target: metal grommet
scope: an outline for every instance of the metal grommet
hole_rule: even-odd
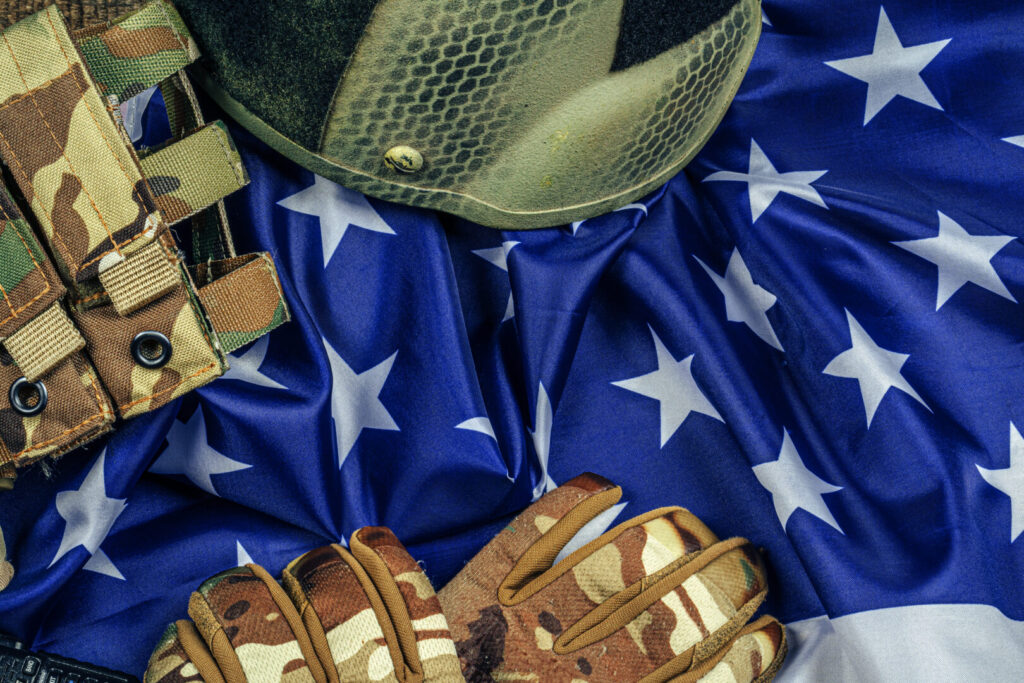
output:
[[[45,384],[41,381],[30,382],[23,376],[13,382],[9,391],[9,401],[13,410],[24,418],[36,415],[43,411],[48,401],[48,394]]]
[[[133,339],[130,347],[132,356],[137,364],[145,368],[154,369],[160,368],[168,363],[172,355],[172,344],[164,334],[154,331],[145,331],[136,335]]]

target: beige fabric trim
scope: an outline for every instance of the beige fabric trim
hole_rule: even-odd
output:
[[[13,565],[6,561],[6,546],[2,530],[0,528],[0,591],[6,588],[9,584],[13,577],[14,573]]]
[[[34,382],[69,356],[85,347],[85,340],[59,303],[55,302],[5,340],[4,345],[27,380]]]
[[[360,529],[353,534],[350,540],[350,552],[357,559],[372,581],[383,603],[385,614],[377,613],[378,621],[383,624],[386,620],[392,625],[404,660],[403,666],[399,667],[396,662],[396,672],[401,680],[410,682],[423,680],[423,665],[420,659],[415,632],[412,625],[408,607],[395,579],[387,565],[375,550],[365,545],[359,537]]]
[[[117,312],[122,316],[126,316],[172,291],[181,284],[181,277],[159,241],[155,241],[128,257],[106,268],[101,261],[99,278]]]
[[[175,621],[179,641],[189,659],[206,683],[225,683],[224,677],[195,627],[191,622],[184,620]]]
[[[600,641],[625,626],[669,592],[725,554],[749,543],[745,538],[732,538],[714,545],[671,572],[660,576],[655,582],[649,583],[650,577],[642,579],[599,605],[564,631],[554,643],[553,651],[558,654],[571,653]],[[765,591],[750,611],[756,608],[764,598]],[[742,621],[750,617],[748,613]]]
[[[272,599],[279,609],[282,616],[290,627],[307,666],[310,675],[315,683],[327,683],[327,678],[317,653],[304,626],[303,621],[293,602],[274,578],[262,567],[252,563],[245,565],[265,586]]]

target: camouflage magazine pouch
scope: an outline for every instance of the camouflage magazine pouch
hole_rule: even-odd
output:
[[[3,295],[0,317],[0,384],[7,392],[0,406],[0,476],[13,476],[13,463],[23,464],[60,453],[109,430],[114,420],[113,408],[91,363],[82,351],[86,343],[71,321],[64,307],[65,289],[41,246],[6,188],[0,187],[0,287]]]
[[[116,416],[127,418],[155,409],[226,372],[226,354],[289,319],[272,259],[266,254],[236,256],[221,199],[250,180],[223,123],[205,123],[181,69],[199,56],[193,39],[170,3],[157,0],[120,19],[71,34],[56,7],[49,7],[14,24],[0,35],[0,152],[52,258],[51,264],[12,200],[4,217],[2,285],[16,296],[8,297],[13,319],[16,306],[28,306],[17,320],[1,328],[0,380],[11,386],[11,407],[17,412],[14,383],[37,382],[33,409],[41,404],[31,428],[0,410],[0,464],[24,465],[42,455],[58,455],[106,429]],[[175,139],[137,154],[119,121],[119,102],[157,84],[163,86]],[[196,285],[168,226],[191,217],[203,279]],[[87,426],[71,430],[69,424],[84,411],[100,416]],[[58,301],[65,294],[69,315]]]

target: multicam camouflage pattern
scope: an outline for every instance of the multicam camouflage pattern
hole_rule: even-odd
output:
[[[49,398],[46,409],[33,417],[21,417],[6,401],[6,389],[23,374],[8,353],[0,347],[0,384],[5,394],[0,399],[0,464],[13,463],[20,467],[47,456],[57,456],[95,438],[111,429],[115,418],[114,410],[94,370],[81,353],[73,354],[43,377]]]
[[[0,464],[31,462],[43,457],[58,455],[109,430],[114,418],[113,409],[91,365],[82,353],[74,353],[43,376],[49,399],[47,409],[33,417],[22,417],[11,408],[5,399],[0,399]],[[6,189],[0,184],[0,288],[4,301],[0,310],[0,340],[12,335],[51,306],[59,306],[65,290],[28,224]],[[12,383],[24,374],[4,348],[0,345],[0,390],[5,394]]]
[[[168,224],[173,224],[206,208],[215,202],[248,184],[249,180],[238,151],[224,123],[216,121],[193,132],[185,138],[160,149],[145,154],[140,160],[142,170],[150,185],[157,205]]]
[[[762,618],[736,638],[731,647],[724,651],[722,657],[716,661],[709,660],[708,665],[700,668],[709,670],[694,678],[701,683],[732,683],[736,681],[753,681],[759,683],[772,680],[785,657],[787,650],[784,627],[775,620]]]
[[[341,681],[377,680],[397,681],[395,669],[380,622],[357,576],[345,558],[347,553],[335,546],[325,546],[306,554],[290,564],[285,571],[284,583],[291,597],[302,613],[318,622],[330,647],[332,659]]]
[[[228,367],[223,353],[216,348],[212,331],[189,287],[184,285],[129,316],[119,316],[111,305],[88,307],[88,302],[73,302],[72,315],[87,343],[86,349],[119,411],[124,418],[129,418],[159,407],[223,374]],[[143,331],[157,331],[170,339],[173,351],[169,362],[161,368],[151,369],[135,364],[130,351],[131,340]],[[170,235],[162,235],[161,240],[165,247],[167,256],[186,277]]]
[[[767,590],[764,568],[758,553],[741,539],[723,543],[691,513],[678,508],[665,508],[624,523],[548,570],[522,576],[522,585],[509,585],[514,568],[535,544],[542,541],[571,509],[596,495],[605,495],[609,505],[618,498],[607,496],[616,487],[595,475],[585,474],[554,490],[521,514],[487,546],[440,592],[439,598],[450,623],[467,681],[503,680],[588,681],[666,680],[699,666],[727,645],[762,602]],[[782,648],[778,640],[772,648],[758,649],[759,663],[736,681],[754,681],[774,666]],[[725,665],[751,650],[746,642]]]
[[[447,622],[433,588],[423,570],[389,529],[381,527],[367,527],[356,532],[352,545],[354,552],[358,552],[357,544],[370,549],[383,564],[400,593],[402,602],[407,610],[415,640],[416,654],[422,667],[423,680],[433,683],[454,683],[463,681],[460,664]]]
[[[191,682],[202,682],[203,678],[198,669],[191,660],[179,637],[179,627],[177,623],[172,623],[165,630],[158,642],[151,657],[144,679],[145,683],[154,683],[161,680]]]
[[[162,0],[145,4],[141,9],[118,19],[109,28],[103,26],[100,33],[82,38],[79,42],[79,47],[102,94],[116,96],[119,101],[124,101],[171,76],[199,57],[199,51],[186,26],[171,4]]]
[[[282,608],[274,599],[267,586],[255,573],[251,565],[230,570],[208,580],[193,595],[189,605],[189,613],[206,642],[213,644],[217,633],[222,633],[235,655],[247,681],[301,681],[314,680],[314,671],[322,675],[321,665],[310,649],[308,634],[301,630],[297,633],[292,627],[292,620],[282,613]],[[230,670],[225,667],[225,674],[230,677]],[[287,606],[293,613],[295,607]]]
[[[266,253],[205,264],[204,292],[198,291],[185,267],[162,212],[180,221],[249,182],[226,128],[218,121],[150,156],[152,178],[146,178],[137,157],[101,95],[128,95],[139,87],[167,78],[198,55],[181,19],[164,0],[157,0],[122,20],[78,35],[90,63],[88,69],[54,6],[26,18],[2,32],[0,55],[0,149],[55,259],[51,263],[7,190],[0,187],[0,341],[8,340],[9,349],[0,346],[0,389],[5,389],[27,372],[25,349],[34,350],[35,337],[12,336],[53,306],[63,306],[66,283],[72,320],[85,341],[85,353],[31,354],[50,399],[43,412],[24,418],[0,399],[0,476],[11,476],[10,464],[22,466],[45,456],[56,456],[109,430],[116,416],[129,418],[163,405],[224,373],[227,367],[225,354],[289,319],[272,261]],[[162,332],[172,344],[171,361],[156,370],[135,363],[130,351],[131,340],[142,331]],[[210,323],[214,317],[222,327],[224,344]],[[104,78],[102,87],[93,82],[93,72]],[[165,277],[156,283],[154,263]]]
[[[325,680],[324,669],[335,673],[338,681],[357,683],[370,680],[391,683],[413,679],[433,683],[457,683],[463,680],[452,638],[432,587],[420,568],[388,529],[371,528],[361,530],[352,538],[372,554],[362,565],[352,554],[337,545],[321,547],[293,561],[284,572],[284,584],[291,602],[282,609],[252,565],[229,570],[205,582],[190,600],[189,613],[214,654],[225,680],[272,681]],[[196,680],[198,672],[184,646],[180,624],[169,627],[155,649],[146,672],[145,683],[167,683]],[[409,661],[408,652],[397,670],[389,643],[400,650],[396,631],[414,634],[417,663]],[[227,653],[217,651],[217,641],[225,643],[237,658],[244,679],[233,678]],[[398,616],[399,609],[381,607],[381,597],[390,592],[399,596],[409,617]],[[320,643],[316,666],[310,666],[309,646],[301,643]],[[304,626],[302,634],[293,627],[299,622]]]
[[[74,282],[83,282],[98,275],[108,256],[125,258],[157,237],[167,227],[155,212],[156,205],[140,171],[134,153],[124,141],[87,71],[55,7],[22,20],[2,33],[7,50],[0,50],[0,152],[38,220],[61,269]]]
[[[198,294],[211,323],[216,330],[222,349],[229,353],[267,333],[289,319],[275,265],[268,253],[258,253],[200,264],[192,269],[195,281],[199,285]]]
[[[0,182],[0,260],[0,292],[4,300],[0,307],[0,340],[9,336],[64,295],[64,290],[30,227],[5,187]]]

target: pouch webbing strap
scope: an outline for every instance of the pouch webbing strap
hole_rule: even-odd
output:
[[[58,301],[54,303],[3,341],[4,346],[28,381],[34,382],[70,355],[84,348],[85,340]]]
[[[200,110],[197,97],[191,82],[183,73],[179,72],[160,84],[161,93],[164,100],[172,137],[178,139],[185,137],[188,133],[203,125],[205,120]]]
[[[57,5],[73,28],[79,28],[113,20],[120,16],[137,9],[143,4],[142,0],[56,0]],[[25,17],[43,10],[46,6],[54,4],[54,0],[0,0],[0,19],[4,26],[8,26]]]
[[[206,208],[247,184],[249,179],[239,155],[223,122],[216,121],[194,132],[186,137],[142,158],[140,162],[144,174],[148,179],[164,218],[168,224],[173,224]]]
[[[75,35],[81,52],[103,96],[115,94],[122,102],[170,77],[199,57],[199,51],[186,26],[172,5],[164,0],[156,0],[145,5],[137,11],[116,20],[113,25],[87,29]]]
[[[254,340],[288,320],[290,316],[282,294],[274,262],[267,252],[258,252],[220,261],[207,262],[190,268],[198,286],[198,294],[225,352],[230,352]]]
[[[233,258],[236,253],[223,201],[219,201],[208,210],[197,214],[192,221],[192,260],[196,263]],[[183,71],[160,84],[161,92],[163,96],[172,133],[176,138],[183,138],[191,131],[205,124],[194,89]]]
[[[162,244],[158,242],[154,242],[137,252],[130,258],[120,261],[101,271],[100,280],[117,312],[124,317],[182,285],[181,276],[176,266],[168,256]]]
[[[110,253],[125,257],[154,239],[160,230],[149,229],[148,219],[157,208],[139,169],[133,150],[124,141],[68,34],[64,21],[54,6],[19,22],[0,34],[0,151],[37,217],[52,250],[74,282],[82,282],[98,275],[99,262]]]

